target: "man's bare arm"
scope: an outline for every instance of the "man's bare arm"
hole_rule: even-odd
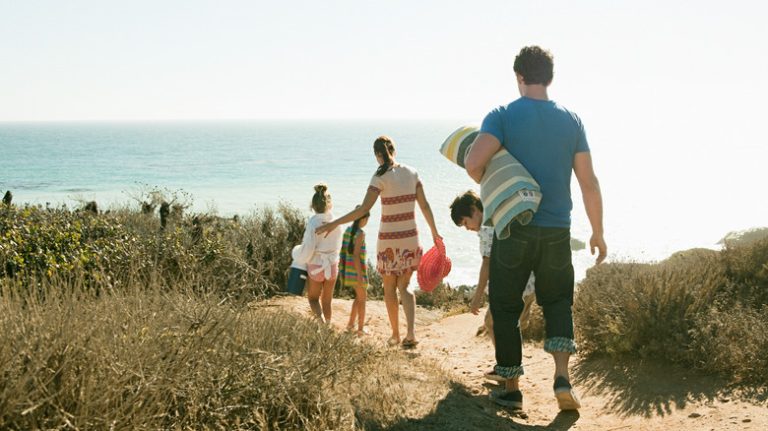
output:
[[[590,250],[594,256],[596,247],[599,252],[596,260],[596,264],[600,264],[607,255],[607,246],[603,237],[603,208],[602,197],[599,182],[594,172],[590,152],[579,152],[574,156],[573,169],[581,189],[585,209],[592,228],[592,236],[590,240]]]
[[[483,176],[487,165],[493,156],[501,148],[501,144],[495,136],[485,133],[480,133],[475,140],[465,161],[465,168],[470,177],[479,184]]]

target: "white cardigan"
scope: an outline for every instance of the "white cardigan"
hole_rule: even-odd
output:
[[[291,266],[302,269],[309,265],[315,265],[320,266],[312,271],[312,275],[320,272],[324,272],[326,278],[330,278],[332,265],[338,263],[342,240],[343,233],[340,226],[325,235],[326,234],[319,235],[315,234],[315,229],[323,224],[332,221],[334,218],[331,212],[328,212],[320,214],[316,214],[310,217],[307,223],[302,242],[301,244],[293,248],[292,253],[293,262]]]

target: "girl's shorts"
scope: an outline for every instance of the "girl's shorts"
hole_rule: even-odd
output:
[[[325,278],[325,272],[322,268],[322,265],[310,264],[308,266],[307,271],[311,280],[317,282],[323,282],[327,280],[336,279],[338,275],[338,263],[331,264],[331,273],[328,279]],[[313,272],[318,271],[315,273]]]

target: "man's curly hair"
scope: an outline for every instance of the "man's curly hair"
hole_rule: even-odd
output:
[[[546,86],[550,84],[553,78],[553,56],[549,51],[537,46],[528,46],[522,48],[515,59],[514,66],[514,71],[522,76],[525,84],[528,85],[540,84]]]

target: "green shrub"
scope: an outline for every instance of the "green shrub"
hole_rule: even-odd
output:
[[[753,379],[758,382],[768,382],[768,341],[765,336],[768,325],[765,280],[768,257],[768,242],[764,241],[741,247],[729,247],[721,252],[699,249],[680,252],[657,264],[609,263],[592,268],[578,287],[574,307],[574,317],[578,342],[582,351],[588,354],[600,353],[615,356],[627,355],[664,358],[674,362],[718,372],[740,379]]]
[[[206,292],[215,288],[220,296],[268,296],[283,289],[291,259],[290,254],[292,246],[300,242],[304,227],[304,220],[298,210],[281,204],[276,210],[267,207],[244,219],[225,219],[205,214],[183,216],[179,215],[162,228],[159,219],[152,214],[126,208],[112,210],[102,214],[58,208],[43,208],[39,206],[5,207],[0,213],[0,277],[14,277],[24,279],[31,277],[80,277],[87,286],[106,278],[109,288],[120,288],[135,281],[144,284],[157,282],[168,287],[183,280]]]
[[[708,258],[688,264],[670,263],[657,265],[641,264],[606,264],[590,269],[586,279],[579,285],[574,306],[574,321],[580,336],[579,343],[583,351],[613,354],[637,353],[643,356],[665,357],[674,360],[685,360],[695,317],[703,310],[707,309],[718,290],[726,283],[722,269]]]

